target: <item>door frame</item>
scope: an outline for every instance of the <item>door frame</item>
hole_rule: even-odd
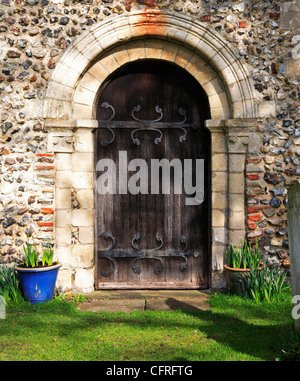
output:
[[[245,203],[245,162],[248,152],[255,152],[257,146],[254,135],[257,113],[251,79],[235,51],[218,33],[210,29],[192,17],[170,13],[159,13],[153,10],[120,16],[97,24],[77,39],[64,55],[54,71],[48,86],[44,106],[45,126],[48,130],[48,152],[55,153],[56,167],[55,204],[55,231],[56,237],[55,254],[63,265],[57,282],[62,288],[88,292],[94,289],[94,239],[92,235],[94,228],[94,206],[93,130],[98,127],[94,115],[94,107],[99,87],[113,71],[126,63],[137,60],[142,57],[170,61],[182,67],[195,77],[206,92],[209,98],[212,119],[205,122],[211,134],[212,144],[211,154],[212,160],[212,216],[211,269],[212,273],[211,288],[222,288],[226,283],[223,272],[224,256],[228,242],[238,243],[245,235],[246,208]],[[125,38],[120,41],[120,35]]]

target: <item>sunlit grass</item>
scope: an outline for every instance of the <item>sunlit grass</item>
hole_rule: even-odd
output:
[[[279,303],[263,303],[257,304],[251,301],[227,295],[218,294],[210,298],[212,309],[207,311],[137,311],[129,313],[98,313],[79,311],[74,304],[64,300],[56,300],[33,306],[25,302],[19,305],[9,305],[6,312],[6,319],[0,320],[0,360],[17,361],[24,360],[37,361],[41,360],[48,361],[161,361],[257,361],[274,360],[278,357],[292,330],[291,304],[291,294],[287,293]]]

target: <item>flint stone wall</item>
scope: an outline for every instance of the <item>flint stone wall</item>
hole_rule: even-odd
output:
[[[248,68],[257,100],[258,116],[255,128],[255,148],[248,153],[246,160],[246,177],[245,198],[247,239],[253,242],[257,239],[270,264],[280,265],[288,270],[290,265],[287,224],[287,191],[291,182],[300,177],[300,105],[299,101],[300,85],[300,42],[299,7],[298,1],[264,0],[225,1],[221,0],[166,1],[68,0],[0,0],[0,54],[1,62],[0,85],[0,102],[1,106],[0,151],[1,184],[0,195],[0,260],[10,262],[20,259],[27,236],[41,248],[43,243],[48,241],[55,245],[55,229],[64,229],[65,235],[60,234],[60,239],[64,239],[65,250],[55,254],[69,271],[61,273],[61,283],[64,289],[84,289],[84,283],[92,284],[93,264],[81,258],[84,253],[78,253],[77,257],[70,257],[71,247],[82,244],[93,252],[93,242],[90,222],[84,229],[78,230],[75,223],[64,226],[64,217],[58,210],[70,202],[72,210],[78,210],[78,217],[81,222],[88,199],[83,193],[73,191],[70,198],[60,189],[55,201],[61,206],[54,205],[56,179],[77,163],[68,162],[70,155],[65,155],[65,168],[56,166],[57,155],[47,147],[48,130],[45,126],[43,111],[46,90],[52,74],[67,48],[75,42],[76,38],[110,17],[133,13],[145,9],[154,9],[192,16],[217,32],[237,50],[240,62]],[[218,197],[218,215],[221,221],[228,205]],[[220,165],[225,161],[220,156]],[[74,150],[74,142],[69,142]]]

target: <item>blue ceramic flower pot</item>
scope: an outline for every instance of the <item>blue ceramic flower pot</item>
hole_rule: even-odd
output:
[[[22,288],[25,300],[30,302],[31,304],[42,303],[48,301],[52,299],[55,285],[59,268],[62,266],[60,265],[53,265],[51,266],[43,267],[29,268],[18,266],[14,267],[18,273],[18,275],[21,287]]]

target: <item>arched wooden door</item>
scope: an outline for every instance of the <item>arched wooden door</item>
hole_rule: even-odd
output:
[[[210,142],[208,133],[204,128],[204,120],[209,118],[209,108],[207,98],[203,90],[188,73],[174,65],[153,60],[127,66],[120,70],[100,89],[97,110],[97,118],[99,127],[95,133],[97,187],[96,194],[96,289],[107,288],[130,288],[135,289],[150,288],[205,288],[209,287],[210,205],[210,157]],[[205,198],[201,204],[189,205],[195,196],[189,188],[185,191],[184,179],[189,177],[183,168],[192,168],[194,187],[196,179],[196,159],[204,161],[204,174]]]

